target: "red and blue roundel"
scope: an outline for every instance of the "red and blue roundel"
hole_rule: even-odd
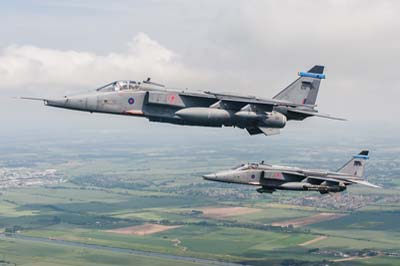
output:
[[[134,98],[129,98],[128,101],[129,104],[132,105],[133,105],[135,101]]]

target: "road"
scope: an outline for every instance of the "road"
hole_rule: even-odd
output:
[[[135,250],[131,249],[119,248],[91,244],[87,244],[78,242],[68,241],[57,239],[52,239],[36,237],[27,236],[19,234],[8,234],[0,233],[0,239],[15,239],[33,242],[48,243],[48,244],[61,245],[80,248],[84,248],[96,250],[100,250],[109,251],[117,253],[129,254],[143,256],[151,257],[155,257],[172,260],[185,261],[195,263],[202,265],[227,266],[243,266],[243,264],[232,263],[208,259],[205,259],[190,257],[174,255],[167,254],[148,251]]]

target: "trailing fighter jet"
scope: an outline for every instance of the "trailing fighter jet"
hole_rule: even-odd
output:
[[[84,111],[144,117],[152,121],[184,125],[218,127],[227,126],[238,127],[247,130],[250,135],[260,134],[271,135],[279,134],[281,128],[285,127],[287,120],[303,120],[308,117],[315,116],[340,120],[344,120],[319,113],[315,108],[315,104],[321,80],[325,78],[323,66],[316,65],[307,72],[299,72],[299,77],[292,83],[271,99],[266,99],[253,96],[241,96],[233,94],[216,93],[208,91],[195,91],[168,89],[163,85],[152,82],[149,78],[143,82],[129,81],[116,81],[101,87],[92,92],[73,96],[68,96],[58,99],[50,99],[23,97],[23,99],[42,100],[48,106]]]
[[[335,172],[316,170],[303,169],[295,167],[280,166],[264,164],[264,162],[243,164],[230,170],[204,175],[203,178],[207,180],[248,185],[258,186],[257,192],[262,193],[271,193],[277,190],[317,191],[323,194],[341,192],[346,190],[347,186],[353,184],[359,184],[380,189],[380,187],[370,183],[363,179],[365,161],[369,158],[367,150],[363,150]]]

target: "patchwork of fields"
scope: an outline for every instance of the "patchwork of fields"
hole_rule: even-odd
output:
[[[385,160],[374,162],[374,167],[368,169],[371,180],[379,184],[391,184],[390,189],[376,190],[357,187],[339,197],[324,196],[314,193],[279,192],[269,195],[256,193],[253,188],[202,181],[200,177],[203,173],[238,162],[240,156],[264,158],[262,153],[252,154],[235,146],[231,147],[235,152],[223,147],[210,153],[195,147],[180,149],[169,146],[156,150],[146,147],[133,150],[116,145],[104,156],[98,156],[106,146],[94,147],[82,151],[80,146],[63,147],[48,144],[48,150],[44,153],[40,147],[32,144],[26,157],[19,152],[6,158],[0,155],[0,166],[11,167],[10,162],[23,164],[40,169],[50,166],[56,169],[67,181],[56,185],[5,188],[0,191],[0,229],[7,237],[0,238],[0,265],[131,265],[205,265],[197,259],[206,259],[216,265],[228,263],[260,265],[398,265],[400,250],[400,230],[397,223],[400,219],[399,187],[387,181],[399,172],[384,172],[385,178],[378,176]],[[290,156],[288,151],[279,145],[267,147],[277,154],[274,160],[295,161],[300,165],[308,162]],[[64,245],[57,240],[110,248],[123,249],[122,254],[115,250],[98,250],[80,246]],[[34,237],[45,242],[16,238],[12,236]],[[313,163],[320,165],[329,164],[330,157]],[[158,257],[153,254],[166,254],[177,257]],[[144,254],[124,252],[127,251],[149,252]],[[62,158],[54,156],[62,151]],[[384,153],[382,158],[393,156]],[[180,260],[181,257],[194,260]],[[299,149],[298,153],[308,153]],[[330,147],[321,148],[321,152]]]
[[[400,217],[399,212],[358,211],[353,213],[339,213],[335,211],[327,215],[326,211],[310,210],[300,210],[301,206],[290,208],[277,204],[268,208],[261,208],[251,201],[244,203],[249,207],[235,207],[216,203],[211,207],[209,200],[202,201],[196,198],[135,195],[134,190],[126,194],[117,189],[95,189],[87,191],[74,185],[65,183],[65,187],[49,188],[20,188],[3,191],[0,200],[3,207],[1,211],[1,227],[5,230],[14,228],[13,233],[49,239],[56,239],[112,247],[148,251],[235,262],[244,262],[255,265],[260,262],[279,263],[284,259],[290,259],[302,261],[318,261],[339,259],[338,254],[321,251],[330,250],[337,252],[368,249],[396,252],[400,237],[399,229],[394,225]],[[197,207],[187,208],[187,202],[195,198]],[[4,250],[16,241],[1,241]],[[12,262],[11,253],[5,256]],[[370,259],[364,259],[359,263],[367,263]],[[320,252],[311,251],[318,247]]]

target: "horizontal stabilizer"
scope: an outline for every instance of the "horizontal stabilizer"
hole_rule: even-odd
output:
[[[293,108],[289,107],[288,110],[292,112],[306,115],[313,116],[330,119],[334,120],[347,121],[347,119],[336,117],[334,117],[328,114],[322,114],[314,111],[301,109],[295,108]]]
[[[363,185],[374,188],[382,188],[381,186],[375,185],[367,181],[363,180],[350,180],[354,183],[358,184]]]

